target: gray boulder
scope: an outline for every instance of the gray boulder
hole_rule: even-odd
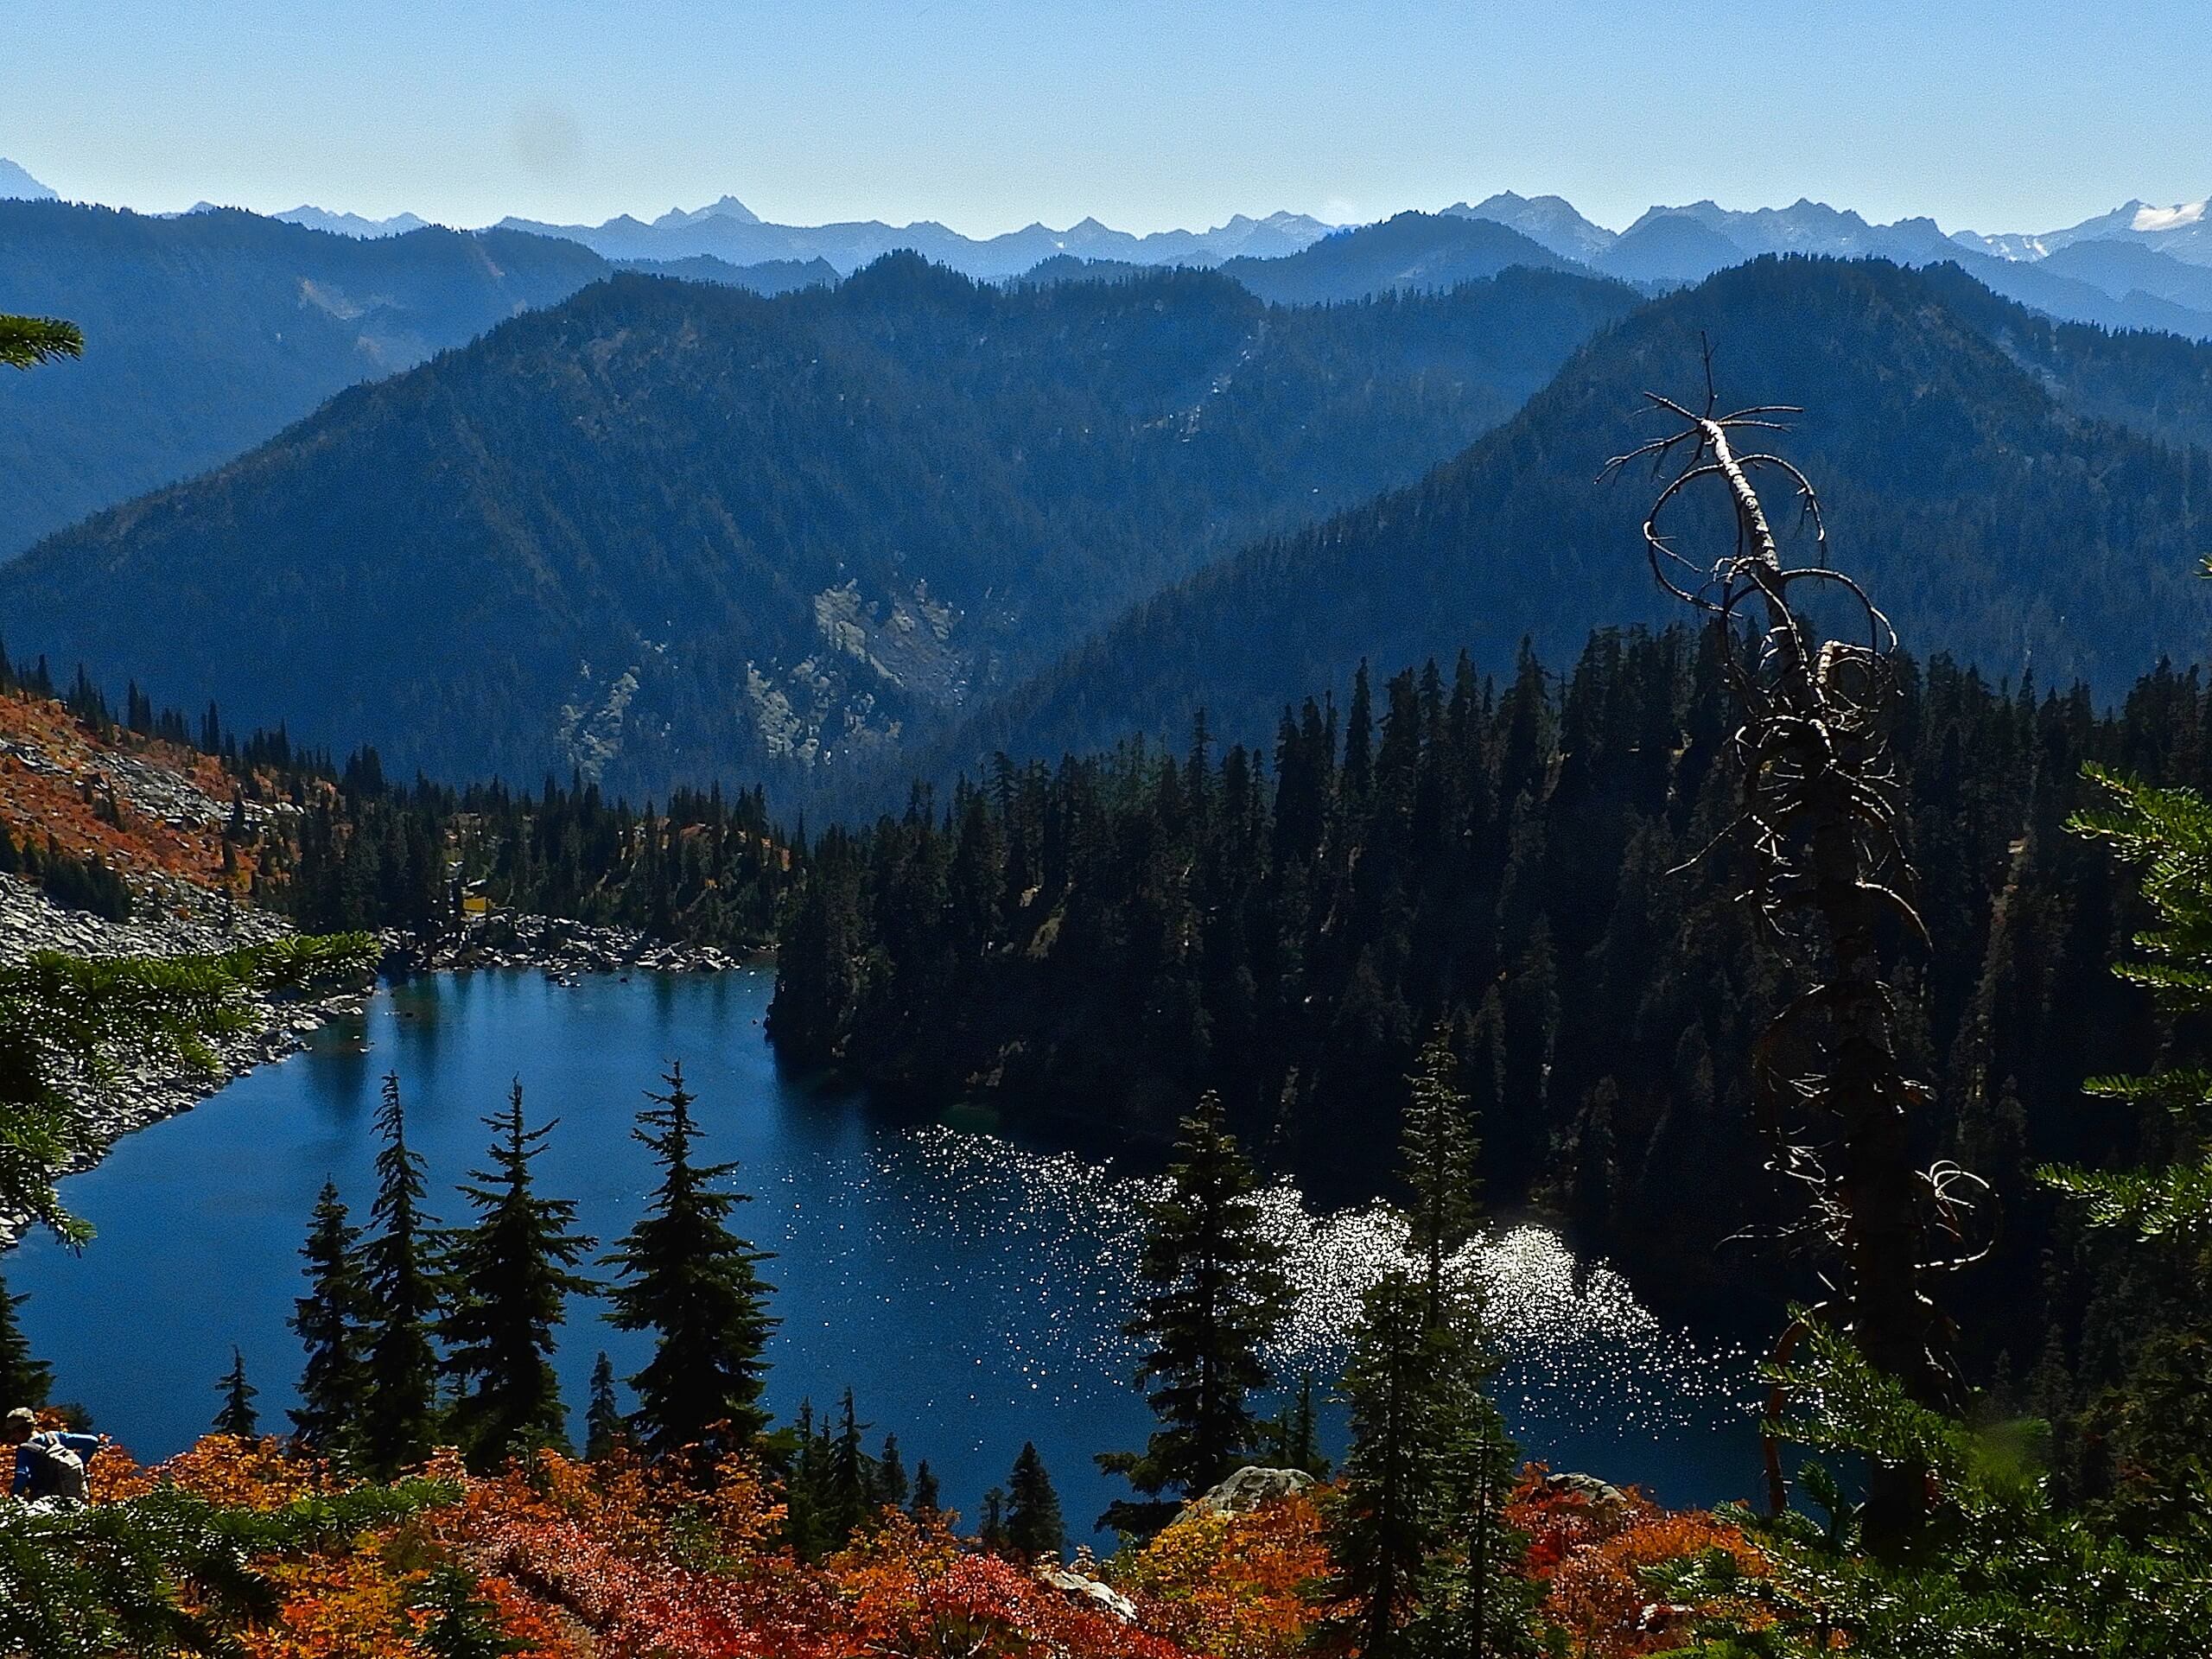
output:
[[[1306,1491],[1316,1484],[1313,1476],[1300,1470],[1248,1465],[1236,1471],[1194,1502],[1202,1509],[1214,1512],[1234,1515],[1247,1514],[1283,1497]]]

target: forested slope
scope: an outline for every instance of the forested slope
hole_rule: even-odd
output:
[[[1522,270],[1445,295],[1326,308],[1271,309],[1224,277],[1191,271],[1003,293],[898,255],[839,286],[766,299],[728,289],[622,276],[395,379],[355,390],[222,472],[96,518],[0,570],[8,645],[191,707],[213,698],[239,724],[276,724],[338,751],[374,742],[393,770],[529,779],[574,766],[634,795],[899,743],[911,726],[1063,648],[1088,626],[1242,542],[1402,483],[1507,416],[1591,333],[1623,315],[1634,297],[1617,283]]]
[[[1837,529],[1832,556],[1866,581],[1916,648],[1950,652],[1994,676],[2084,678],[2099,696],[2114,695],[2158,655],[2197,656],[2212,625],[2212,594],[2190,579],[2212,503],[2212,461],[2183,446],[2205,442],[2212,347],[2050,323],[1992,296],[1955,270],[1912,271],[1876,262],[1763,259],[1653,303],[1594,340],[1515,419],[1415,485],[1295,536],[1268,539],[1135,609],[1046,674],[982,712],[944,757],[940,775],[975,766],[995,749],[1043,756],[1104,745],[1135,729],[1180,732],[1203,705],[1227,735],[1264,735],[1284,702],[1347,679],[1362,658],[1393,664],[1469,648],[1486,671],[1501,668],[1526,635],[1549,658],[1573,651],[1591,626],[1663,617],[1637,532],[1649,485],[1640,475],[1593,484],[1604,463],[1654,433],[1645,391],[1701,399],[1700,339],[1711,340],[1722,403],[1798,404],[1789,452],[1818,483]]]
[[[0,309],[70,318],[82,327],[88,345],[82,361],[0,383],[0,559],[93,512],[220,464],[302,417],[345,385],[403,370],[524,309],[555,302],[607,272],[600,257],[573,243],[501,230],[467,234],[435,228],[374,241],[329,234],[231,209],[162,218],[54,201],[0,200]]]

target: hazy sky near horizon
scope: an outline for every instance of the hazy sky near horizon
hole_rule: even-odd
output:
[[[1651,202],[1772,206],[1808,195],[1883,219],[1930,214],[1947,229],[2045,231],[2139,197],[2164,205],[2212,192],[2212,36],[2203,2],[1834,0],[1382,4],[1269,0],[907,0],[448,1],[434,6],[336,0],[60,0],[0,18],[0,53],[20,67],[0,94],[0,151],[67,197],[162,211],[207,200],[271,212],[301,204],[476,226],[510,213],[568,223],[700,205],[728,192],[776,222],[933,219],[974,235],[1091,216],[1142,231],[1289,208],[1345,223],[1511,190],[1561,193],[1596,220],[1620,228]]]

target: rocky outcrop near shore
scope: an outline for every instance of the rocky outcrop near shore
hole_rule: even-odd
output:
[[[94,959],[219,953],[282,938],[292,931],[281,917],[226,902],[222,896],[182,880],[152,878],[137,883],[134,920],[119,924],[55,906],[29,882],[0,874],[0,967],[19,963],[41,950]],[[251,997],[244,1001],[245,1025],[210,1043],[216,1063],[213,1071],[194,1071],[166,1059],[124,1060],[119,1071],[100,1089],[86,1088],[82,1095],[88,1132],[72,1172],[96,1164],[118,1137],[189,1108],[239,1076],[299,1050],[315,1029],[332,1018],[361,1011],[370,993],[357,988],[315,997]],[[12,1242],[21,1227],[20,1218],[0,1214],[0,1247]]]
[[[633,928],[589,924],[533,914],[502,912],[469,923],[427,944],[408,934],[393,931],[384,936],[386,972],[396,976],[435,971],[482,969],[538,969],[561,980],[594,973],[720,971],[744,965],[741,958],[711,945],[690,945],[658,941]]]

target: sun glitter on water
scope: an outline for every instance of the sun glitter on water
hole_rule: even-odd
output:
[[[1609,1265],[1580,1262],[1557,1233],[1537,1224],[1517,1224],[1490,1231],[1456,1256],[1452,1268],[1482,1284],[1503,1368],[1495,1390],[1510,1418],[1524,1422],[1594,1421],[1657,1433],[1693,1426],[1740,1406],[1751,1390],[1752,1363],[1743,1348],[1703,1343],[1662,1325]],[[1137,1296],[1135,1266],[1144,1200],[1162,1189],[1160,1179],[1128,1176],[1071,1154],[1029,1153],[995,1138],[934,1127],[908,1132],[899,1157],[879,1156],[886,1178],[927,1180],[938,1202],[910,1209],[918,1225],[951,1227],[988,1243],[1013,1299],[1075,1312],[1051,1333],[1060,1362],[1125,1381],[1139,1351],[1118,1328]],[[1363,1295],[1389,1268],[1411,1262],[1404,1222],[1382,1204],[1316,1216],[1287,1182],[1260,1195],[1264,1227],[1282,1245],[1295,1296],[1292,1313],[1268,1357],[1279,1377],[1311,1372],[1325,1382],[1340,1372]]]

